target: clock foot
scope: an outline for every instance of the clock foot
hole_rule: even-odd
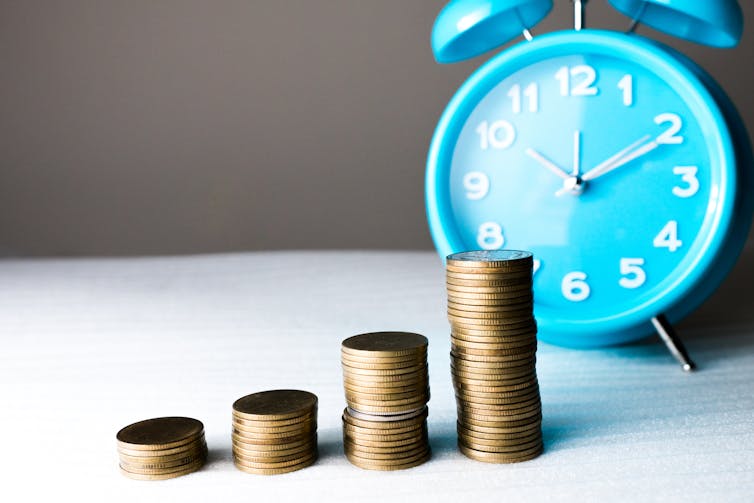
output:
[[[696,366],[690,357],[685,347],[674,328],[663,314],[653,317],[651,321],[658,334],[670,352],[681,365],[684,372],[690,372],[695,370]]]

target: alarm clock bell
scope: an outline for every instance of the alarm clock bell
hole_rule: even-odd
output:
[[[521,35],[528,41],[535,40],[531,30],[551,12],[553,0],[453,0],[439,13],[432,34],[432,49],[438,63],[452,63],[472,58],[494,49]],[[620,46],[648,45],[630,35],[641,23],[673,36],[705,45],[723,48],[736,46],[742,37],[743,19],[741,8],[736,0],[608,0],[613,7],[632,19],[626,35],[586,30],[585,39],[615,39]],[[725,111],[735,146],[739,187],[735,188],[736,212],[734,222],[721,240],[725,265],[709,275],[713,287],[697,288],[697,295],[679,294],[679,299],[692,306],[684,310],[667,303],[667,311],[648,316],[654,329],[686,372],[695,367],[671,323],[686,315],[709,295],[730,270],[745,241],[754,205],[744,194],[754,186],[751,150],[745,130],[732,105],[703,71],[683,57],[658,44],[656,51],[669,59],[675,58],[698,76],[719,101],[717,105]],[[427,176],[427,205],[431,231],[441,255],[462,245],[458,238],[448,237],[445,220],[451,215],[447,195],[438,195],[437,187],[447,183],[450,144],[461,127],[453,125],[460,115],[468,116],[470,110],[467,101],[479,102],[492,85],[506,77],[506,73],[497,73],[495,79],[489,78],[495,65],[491,64],[476,73],[453,100],[440,123],[430,153]],[[572,344],[563,337],[553,337],[550,342],[578,347],[609,345],[631,340],[635,333],[621,338],[597,337]],[[562,178],[572,177],[577,182],[581,181],[578,166],[571,176],[544,156],[538,156],[539,163]],[[463,178],[476,190],[472,199],[479,199],[481,187],[490,187],[490,178],[478,171],[473,171],[474,179]],[[574,7],[574,29],[579,32],[584,28],[586,0],[572,0]],[[634,156],[624,154],[610,169],[626,164],[657,147],[650,143],[643,149],[634,147]],[[529,112],[537,112],[539,88],[532,84],[526,88]],[[522,86],[516,84],[508,94],[514,101],[514,113],[522,113]],[[546,35],[546,45],[554,46],[557,38],[578,47],[577,35]],[[633,100],[628,79],[618,83],[625,106],[632,106]],[[495,58],[500,67],[504,59],[522,56],[527,49],[519,46]],[[565,83],[562,96],[590,95],[586,91],[596,90],[583,82],[581,88],[570,91]],[[574,166],[580,165],[581,131],[575,131]],[[486,137],[495,147],[506,148],[510,145],[486,130],[492,137],[482,136],[482,150]],[[513,137],[507,121],[499,121],[499,130]],[[582,72],[593,82],[586,72],[592,72],[591,67],[584,66],[571,72],[575,75]],[[631,289],[634,285],[624,278],[620,284]],[[621,259],[637,264],[644,259]],[[632,271],[647,278],[639,267]],[[589,288],[582,281],[579,288]],[[551,324],[551,328],[559,322],[554,319]],[[571,191],[574,198],[582,195]],[[583,183],[590,179],[584,174]]]

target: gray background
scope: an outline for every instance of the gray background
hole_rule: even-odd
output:
[[[430,249],[431,244],[424,217],[423,183],[425,155],[436,121],[453,92],[487,56],[452,66],[435,65],[428,45],[432,22],[444,3],[438,0],[306,0],[266,1],[124,0],[0,1],[0,58],[4,70],[0,79],[0,255],[95,255],[164,254],[290,248],[367,248]],[[721,81],[754,129],[754,34],[748,29],[740,48],[726,52],[659,36],[693,57]],[[625,28],[628,22],[601,0],[591,0],[587,21],[594,27]],[[556,11],[535,32],[571,27],[570,0],[556,0]],[[744,7],[749,20],[754,19],[754,5],[747,0]]]

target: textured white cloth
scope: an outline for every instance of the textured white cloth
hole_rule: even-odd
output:
[[[489,465],[465,459],[455,448],[455,408],[450,378],[448,325],[444,315],[444,277],[440,260],[432,253],[353,252],[284,252],[171,258],[0,261],[0,435],[0,500],[171,501],[417,501],[668,501],[751,501],[754,485],[754,324],[721,328],[721,315],[705,309],[683,327],[685,340],[701,369],[696,375],[684,375],[658,341],[605,350],[574,351],[541,344],[537,361],[544,406],[545,455],[519,465]],[[374,330],[420,331],[430,338],[431,399],[429,422],[433,459],[424,466],[401,472],[368,472],[349,465],[342,452],[340,417],[344,404],[339,363],[339,341],[348,336]],[[270,477],[248,475],[233,468],[230,450],[230,406],[237,397],[259,390],[290,387],[310,390],[319,396],[320,459],[317,465],[292,474]],[[203,471],[165,482],[137,482],[119,475],[114,433],[133,421],[165,415],[187,415],[204,421],[211,458]]]

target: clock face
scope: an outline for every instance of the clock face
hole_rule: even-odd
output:
[[[487,86],[456,118],[455,134],[442,140],[449,144],[444,174],[447,194],[446,225],[454,249],[522,249],[534,252],[536,312],[542,330],[568,332],[587,339],[628,328],[661,313],[694,284],[715,251],[713,245],[727,224],[721,220],[732,180],[722,152],[729,139],[727,130],[699,95],[638,60],[600,51],[570,54],[556,55],[521,64],[501,76],[488,75]]]

